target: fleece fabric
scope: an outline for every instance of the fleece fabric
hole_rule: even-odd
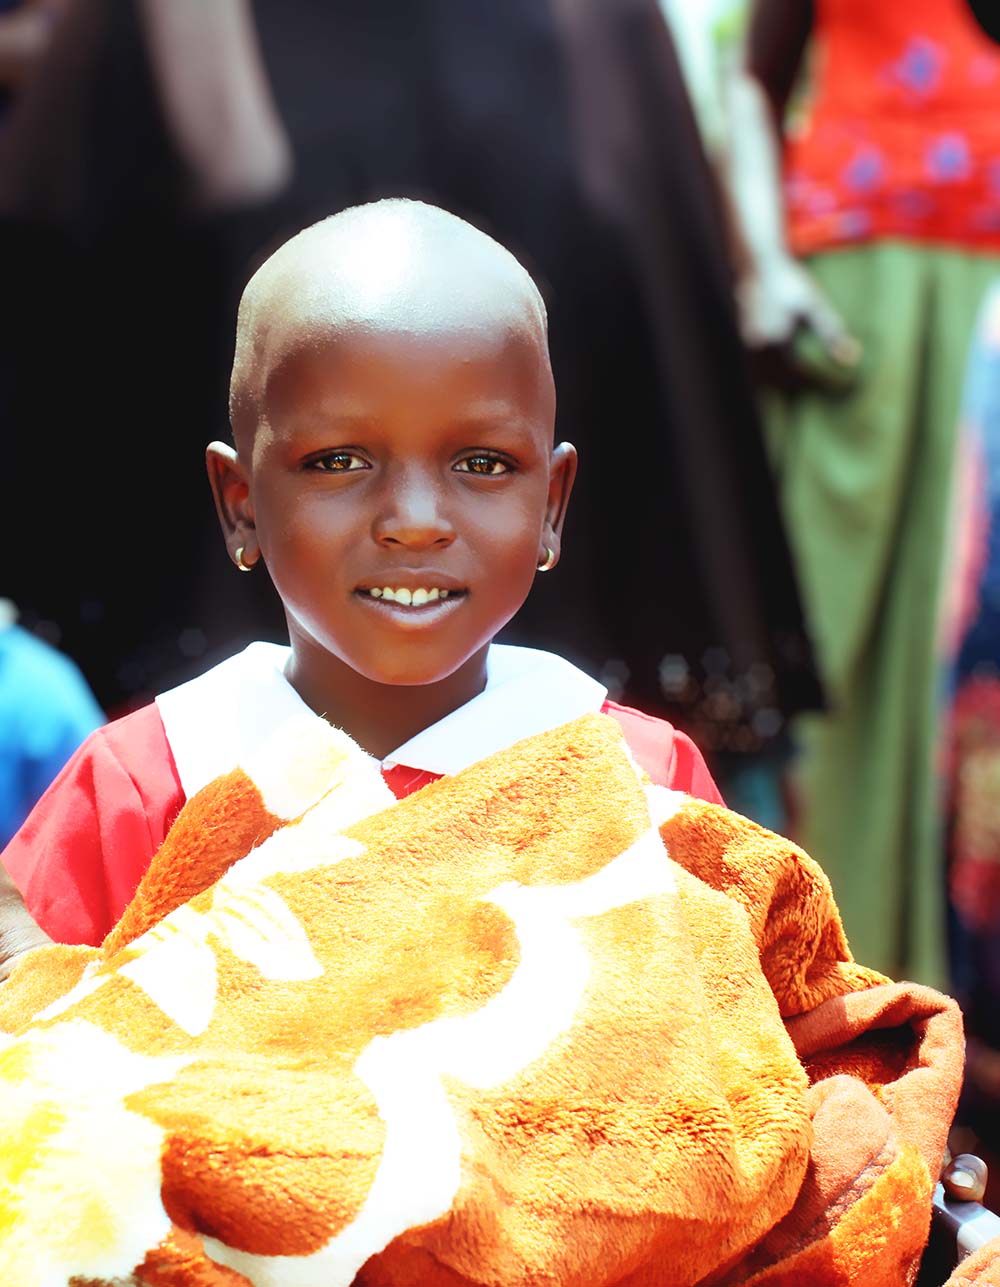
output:
[[[930,1203],[962,1074],[962,1024],[954,1002],[925,988],[893,983],[852,961],[826,877],[800,849],[734,813],[643,780],[613,719],[597,713],[524,741],[396,803],[373,763],[344,735],[314,720],[290,724],[253,760],[209,784],[186,804],[123,916],[101,948],[51,947],[25,956],[0,995],[0,1281],[33,1287],[662,1287],[840,1284],[892,1287],[911,1282],[928,1231]]]

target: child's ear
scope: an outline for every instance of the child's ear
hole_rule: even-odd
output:
[[[257,539],[249,484],[245,469],[235,449],[224,443],[216,441],[209,444],[206,453],[206,463],[211,487],[219,520],[230,556],[241,569],[248,570],[260,559],[260,549]]]
[[[543,563],[551,556],[550,567],[558,560],[561,547],[561,536],[568,504],[576,474],[578,457],[576,449],[571,443],[563,442],[554,448],[552,455],[546,515],[542,538],[543,549],[539,552],[539,564]]]

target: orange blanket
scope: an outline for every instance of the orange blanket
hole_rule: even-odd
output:
[[[891,983],[852,962],[825,876],[793,845],[729,811],[641,782],[614,721],[596,714],[524,742],[396,804],[375,767],[345,736],[316,721],[287,729],[265,757],[209,785],[185,807],[122,920],[100,950],[55,947],[27,955],[0,996],[0,1136],[0,1282],[25,1287],[140,1283],[153,1287],[685,1287],[689,1284],[859,1284],[893,1287],[909,1282],[927,1233],[930,1201],[962,1072],[962,1032],[955,1004],[926,988]]]

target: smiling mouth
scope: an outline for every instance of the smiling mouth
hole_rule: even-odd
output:
[[[355,592],[362,597],[406,607],[418,608],[448,600],[465,597],[469,591],[462,589],[449,589],[437,587],[420,587],[413,589],[402,587],[383,586],[379,587],[360,588]]]

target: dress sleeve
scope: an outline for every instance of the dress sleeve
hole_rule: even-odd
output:
[[[162,839],[165,827],[182,802],[169,761],[163,766],[159,791],[123,764],[111,732],[104,727],[88,737],[51,784],[0,858],[38,924],[58,942],[98,945],[117,921]]]
[[[726,805],[724,800],[699,749],[689,736],[674,729],[673,751],[668,770],[668,786],[711,803]]]
[[[684,792],[710,803],[725,804],[699,749],[689,736],[676,729],[667,721],[607,699],[602,707],[602,712],[614,718],[621,728],[635,760],[655,784]]]

